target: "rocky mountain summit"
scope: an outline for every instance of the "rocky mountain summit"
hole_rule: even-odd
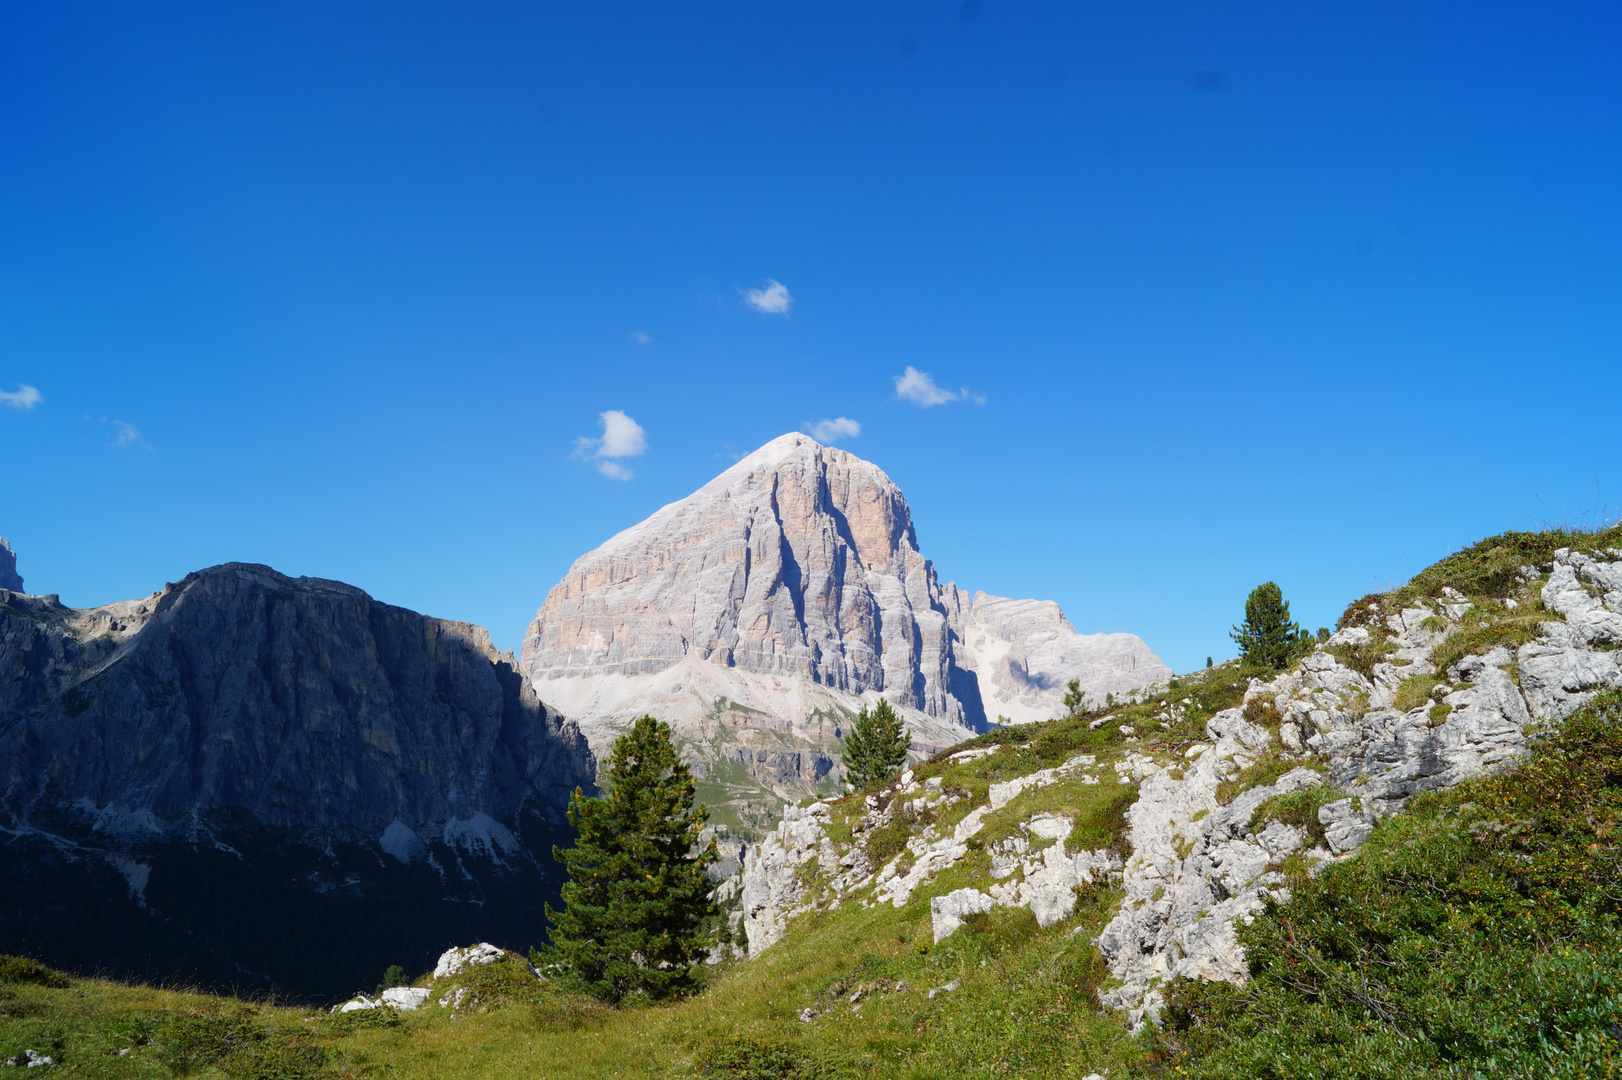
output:
[[[780,799],[827,789],[837,777],[838,737],[859,706],[883,696],[902,709],[916,750],[929,753],[969,737],[1002,715],[1018,721],[1054,715],[1068,679],[1077,678],[1097,697],[1154,683],[1170,673],[1142,642],[1130,634],[1078,635],[1055,604],[970,594],[938,581],[933,565],[920,552],[909,506],[892,480],[873,464],[800,434],[774,439],[701,488],[581,557],[547,596],[525,638],[521,664],[540,696],[579,722],[599,755],[630,720],[648,711],[668,722],[708,786],[702,793],[738,826],[767,819]]]
[[[482,628],[388,606],[341,582],[287,577],[265,566],[232,563],[195,573],[148,597],[89,609],[67,609],[56,597],[0,592],[0,861],[32,903],[0,914],[0,935],[62,962],[148,974],[260,979],[294,993],[342,992],[391,963],[432,956],[458,936],[506,936],[521,948],[540,939],[539,904],[558,882],[549,849],[570,791],[593,784],[594,764],[578,728],[539,701],[510,654],[497,654]],[[332,950],[288,950],[263,931],[296,918],[312,921],[299,935],[341,940]],[[103,904],[115,913],[87,931],[76,913]]]
[[[1606,687],[1622,684],[1622,549],[1561,550],[1509,570],[1478,571],[1473,551],[1424,573],[1413,585],[1351,605],[1336,632],[1276,678],[1243,678],[1232,663],[1075,721],[991,733],[907,771],[887,790],[865,798],[827,799],[792,809],[723,890],[753,957],[792,932],[799,918],[855,906],[923,907],[936,944],[992,910],[1025,908],[1041,928],[1068,925],[1091,936],[1113,979],[1098,995],[1137,1026],[1158,1016],[1172,978],[1245,982],[1247,966],[1234,932],[1269,900],[1287,900],[1290,876],[1351,858],[1382,821],[1402,812],[1409,799],[1519,762],[1534,739]],[[1503,546],[1481,558],[1504,560]]]
[[[15,553],[5,538],[0,537],[0,588],[21,593],[24,589],[23,578],[17,573],[17,562]]]

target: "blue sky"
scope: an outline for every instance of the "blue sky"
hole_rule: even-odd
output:
[[[1273,577],[1307,625],[1331,624],[1347,602],[1488,533],[1555,522],[1596,523],[1622,502],[1622,130],[1622,10],[1607,5],[1076,3],[428,4],[5,4],[0,16],[0,494],[0,532],[16,545],[28,587],[82,606],[146,594],[194,569],[233,559],[353,582],[385,601],[484,624],[509,649],[571,560],[779,434],[843,417],[861,428],[839,444],[886,468],[910,499],[922,547],[944,579],[999,594],[1058,599],[1079,629],[1136,631],[1180,671],[1225,655],[1248,588]],[[896,393],[909,367],[956,398],[925,406]],[[598,445],[605,412],[628,418]]]

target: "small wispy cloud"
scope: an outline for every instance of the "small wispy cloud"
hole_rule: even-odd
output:
[[[633,341],[640,345],[646,345],[652,342],[651,334],[641,331],[633,331],[630,335]]]
[[[829,444],[845,438],[857,438],[861,432],[860,422],[842,416],[834,419],[825,419],[813,424],[807,422],[806,429],[809,434],[820,443]]]
[[[645,430],[625,413],[619,410],[608,410],[598,415],[603,434],[596,438],[582,437],[577,439],[572,456],[578,460],[596,461],[598,470],[602,475],[619,480],[630,480],[634,474],[614,459],[636,457],[644,453],[647,447]]]
[[[909,364],[902,375],[894,377],[895,390],[898,398],[922,407],[929,407],[960,401],[981,405],[986,404],[986,397],[965,387],[955,391],[939,386],[929,373],[920,371]]]
[[[146,441],[135,426],[122,420],[101,417],[99,422],[104,425],[111,425],[113,435],[106,445],[111,448],[123,450],[136,447],[150,451],[154,449]]]
[[[37,388],[23,383],[16,392],[10,392],[0,391],[0,402],[20,411],[28,411],[44,400]]]
[[[746,303],[759,312],[787,316],[793,304],[793,298],[786,286],[775,280],[768,278],[764,288],[740,290]]]

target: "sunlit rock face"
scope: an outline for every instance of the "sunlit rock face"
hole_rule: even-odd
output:
[[[775,438],[687,498],[667,506],[578,559],[545,599],[525,639],[522,666],[542,698],[579,723],[600,756],[631,720],[647,711],[670,723],[689,758],[707,776],[731,778],[710,797],[740,804],[731,824],[749,826],[745,804],[767,806],[835,783],[840,735],[860,705],[884,697],[902,710],[916,749],[933,750],[957,743],[1000,715],[984,701],[988,694],[1023,721],[1056,715],[1066,679],[1081,676],[1102,693],[1153,682],[1170,672],[1132,635],[1078,636],[1055,605],[967,594],[941,582],[920,549],[907,501],[892,480],[875,465],[801,434]]]

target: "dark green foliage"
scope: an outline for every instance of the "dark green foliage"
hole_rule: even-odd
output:
[[[1213,659],[1210,655],[1206,659],[1205,668],[1210,669],[1213,665]]]
[[[9,983],[25,983],[54,988],[65,988],[70,984],[67,977],[30,958],[0,954],[0,986]]]
[[[1079,715],[1084,711],[1085,693],[1081,688],[1079,679],[1072,679],[1067,684],[1067,692],[1062,700],[1067,712],[1067,717],[1074,717]]]
[[[888,701],[881,699],[871,711],[864,705],[853,721],[845,738],[842,756],[848,784],[857,791],[869,790],[878,786],[894,775],[905,761],[908,742],[903,722]]]
[[[315,1043],[308,1031],[281,1031],[262,1023],[256,1009],[239,1003],[231,1007],[205,1007],[163,1020],[153,1030],[152,1041],[161,1048],[160,1058],[177,1076],[185,1076],[215,1066],[228,1076],[248,1080],[308,1080],[335,1075],[324,1067],[331,1057],[328,1047]]]
[[[662,999],[694,988],[693,967],[702,960],[706,947],[705,923],[714,913],[706,869],[718,859],[714,841],[698,850],[699,836],[707,816],[704,806],[695,806],[692,772],[676,755],[668,726],[645,715],[616,740],[604,780],[607,795],[588,800],[577,788],[567,812],[579,835],[574,848],[553,850],[556,858],[565,864],[572,879],[563,886],[564,911],[546,910],[554,926],[547,958],[587,992],[614,1003],[629,997]]]
[[[1275,821],[1303,829],[1308,837],[1308,848],[1325,841],[1325,826],[1319,821],[1318,812],[1323,805],[1344,798],[1343,793],[1328,784],[1303,789],[1270,798],[1255,810],[1249,824],[1253,833],[1260,833],[1270,822]]]
[[[828,1080],[848,1074],[833,1070],[810,1055],[802,1048],[786,1042],[765,1040],[747,1036],[740,1036],[715,1041],[699,1054],[696,1062],[701,1076],[715,1080]]]
[[[1294,659],[1309,648],[1313,639],[1290,619],[1289,607],[1276,583],[1269,581],[1253,589],[1246,600],[1244,624],[1234,627],[1231,636],[1239,648],[1241,661],[1246,665],[1264,672],[1281,672]]]
[[[1518,770],[1416,800],[1408,813],[1383,824],[1356,859],[1292,880],[1290,902],[1270,906],[1239,934],[1249,962],[1246,986],[1178,980],[1172,984],[1164,1028],[1154,1037],[1159,1061],[1196,1077],[1270,1080],[1437,1077],[1594,1077],[1622,1075],[1622,820],[1622,693],[1610,690],[1536,746],[1531,761]]]
[[[388,966],[384,973],[381,981],[376,988],[375,994],[380,995],[384,989],[404,985],[405,981],[405,971],[399,964],[393,964]]]

